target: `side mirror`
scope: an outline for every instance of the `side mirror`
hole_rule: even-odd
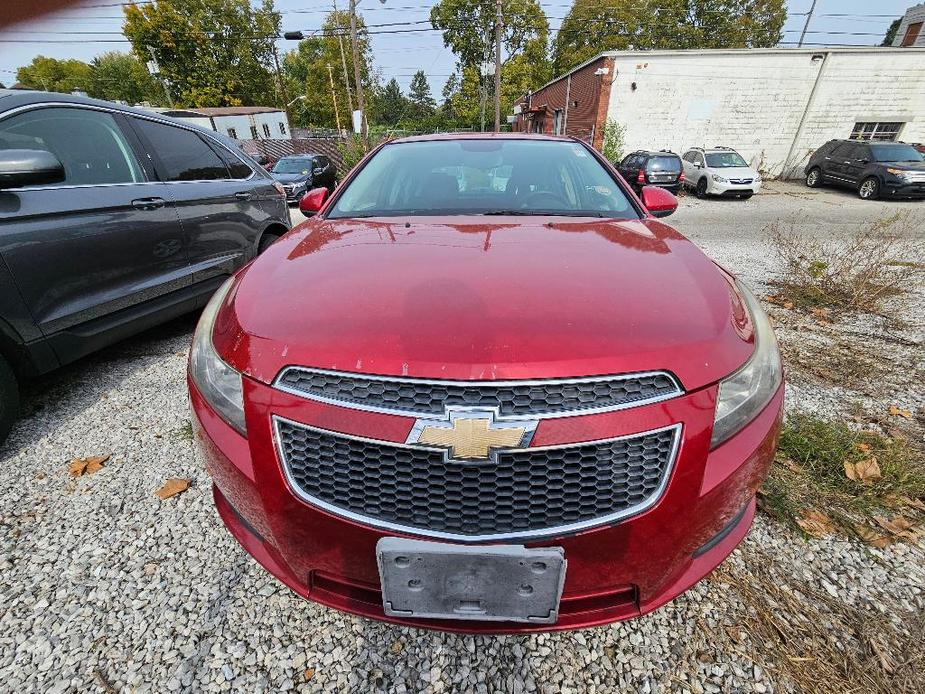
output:
[[[674,213],[677,208],[677,198],[670,192],[662,188],[655,186],[644,186],[642,189],[642,200],[643,204],[652,216],[659,218],[666,217]]]
[[[315,188],[306,192],[299,201],[299,208],[301,212],[307,216],[312,216],[321,210],[328,196],[328,190],[325,188]]]
[[[18,188],[33,185],[40,185],[61,182],[65,180],[65,172],[62,164],[54,154],[45,150],[15,149],[0,150],[0,189]]]

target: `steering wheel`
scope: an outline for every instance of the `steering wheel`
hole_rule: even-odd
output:
[[[541,209],[569,209],[569,203],[563,198],[557,194],[550,191],[534,191],[525,195],[520,202],[520,208],[525,209],[530,206],[535,206]],[[556,203],[552,206],[545,206],[537,205],[536,201],[542,199],[543,197]]]

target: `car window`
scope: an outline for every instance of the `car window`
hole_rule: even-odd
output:
[[[217,153],[224,163],[232,179],[245,179],[250,177],[253,173],[251,167],[246,164],[233,154],[217,144],[209,142],[209,146]]]
[[[923,162],[923,156],[913,146],[905,144],[874,144],[870,146],[874,161],[883,162]]]
[[[293,174],[302,174],[309,173],[313,167],[313,161],[311,157],[284,157],[277,162],[272,169],[272,173]]]
[[[856,160],[865,159],[870,159],[870,153],[866,145],[856,144],[850,146],[848,158]]]
[[[638,214],[618,184],[583,145],[572,142],[514,140],[495,140],[485,138],[398,143],[385,146],[365,165],[336,201],[329,216],[333,218],[406,215],[455,215],[512,213],[638,218]]]
[[[227,179],[229,175],[221,158],[193,131],[135,117],[134,124],[143,134],[150,144],[151,148],[160,160],[165,168],[164,176],[166,181],[183,181]]]
[[[648,171],[681,171],[681,166],[680,159],[675,155],[655,155],[650,158],[646,166]]]
[[[850,157],[852,148],[851,144],[845,143],[839,143],[832,149],[828,156],[846,158]]]
[[[95,185],[144,182],[145,176],[126,139],[113,116],[107,112],[78,108],[50,107],[31,110],[0,121],[0,149],[37,149],[49,151],[61,161],[65,171],[64,185]],[[50,185],[61,186],[61,182]]]
[[[712,168],[725,168],[748,167],[747,162],[737,152],[731,151],[730,152],[710,153],[706,155],[707,164]]]

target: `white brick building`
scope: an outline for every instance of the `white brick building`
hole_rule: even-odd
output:
[[[157,109],[161,113],[176,118],[189,121],[203,127],[211,129],[233,138],[242,140],[287,139],[291,137],[288,120],[285,112],[279,109],[270,107],[241,106],[237,107],[220,107]]]
[[[529,98],[531,110],[559,113],[565,134],[587,137],[587,132],[572,132],[567,109],[577,107],[575,98],[557,105],[556,84],[595,65],[594,75],[601,87],[585,91],[603,102],[591,111],[598,114],[593,130],[599,130],[608,118],[625,127],[624,151],[667,148],[679,153],[692,146],[731,146],[769,175],[799,176],[811,152],[832,138],[900,139],[909,142],[925,142],[925,48],[864,48],[623,51],[604,53],[551,82]]]
[[[907,10],[898,28],[892,43],[893,47],[925,47],[925,3],[921,3],[911,7]]]

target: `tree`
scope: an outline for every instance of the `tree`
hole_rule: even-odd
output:
[[[392,127],[398,126],[403,117],[412,116],[409,107],[409,100],[402,94],[401,89],[396,79],[392,78],[375,98],[376,110],[376,123]]]
[[[462,77],[460,87],[452,97],[454,114],[463,124],[479,125],[483,89],[488,112],[492,112],[493,82],[492,76],[482,77],[479,68],[484,61],[493,62],[493,30],[495,19],[496,5],[494,0],[441,0],[431,10],[431,22],[434,27],[443,31],[444,45],[452,49],[458,58]],[[502,14],[504,18],[502,38],[503,59],[501,73],[501,113],[509,113],[513,102],[527,91],[537,88],[547,81],[550,76],[547,49],[549,26],[546,16],[537,0],[502,0]]]
[[[145,101],[160,103],[164,100],[163,93],[147,69],[146,65],[134,55],[111,50],[96,57],[91,62],[92,71],[88,93],[91,97],[114,101],[121,101],[131,104],[136,104]]]
[[[441,118],[447,126],[456,120],[456,115],[453,102],[460,89],[460,79],[458,73],[454,72],[447,80],[442,91],[442,102],[440,106],[440,112]]]
[[[350,129],[350,117],[341,50],[343,45],[350,87],[356,109],[353,60],[349,42],[349,12],[330,12],[324,21],[321,34],[300,41],[296,48],[284,53],[282,65],[291,98],[305,96],[293,106],[293,119],[296,126],[332,128],[336,126],[328,66],[331,65],[338,108],[342,127]],[[375,85],[375,76],[372,70],[371,48],[365,24],[359,15],[357,19],[360,70],[366,89],[372,92]]]
[[[414,115],[419,119],[428,117],[434,114],[436,103],[431,94],[429,83],[423,70],[418,70],[414,75],[410,84],[409,95],[409,99],[415,111]]]
[[[560,28],[553,45],[553,73],[560,74],[606,50],[770,47],[776,45],[782,38],[782,27],[786,19],[785,0],[575,0]]]
[[[175,102],[183,106],[263,105],[275,102],[281,105],[273,71],[274,41],[280,30],[280,14],[274,11],[272,0],[263,0],[259,7],[252,7],[248,0],[156,0],[146,4],[127,4],[124,8],[125,18],[124,33],[131,42],[136,55],[148,56],[152,50],[162,76],[168,80]]]
[[[60,60],[39,55],[33,59],[31,64],[18,69],[16,75],[18,81],[29,88],[54,92],[69,93],[75,90],[90,91],[92,69],[90,64],[74,59]]]
[[[892,46],[899,28],[902,22],[902,16],[893,21],[888,28],[883,41],[880,45],[884,47],[888,47]]]
[[[603,126],[602,139],[602,155],[611,162],[616,164],[623,158],[623,149],[625,145],[625,128],[612,119],[608,119]]]

